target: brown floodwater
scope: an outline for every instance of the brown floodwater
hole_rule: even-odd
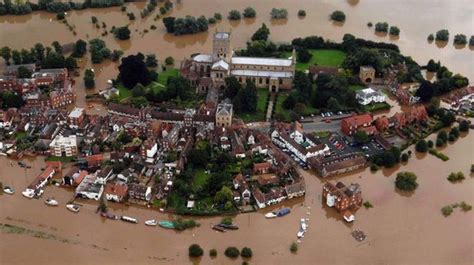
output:
[[[27,235],[1,234],[0,247],[0,264],[28,264],[32,260],[39,264],[192,264],[187,255],[188,245],[198,243],[207,251],[200,264],[240,264],[241,260],[232,261],[222,254],[226,246],[251,247],[254,253],[251,264],[472,264],[474,260],[474,234],[473,211],[465,213],[456,208],[451,216],[444,218],[439,210],[445,205],[463,201],[473,204],[474,178],[469,176],[469,169],[474,160],[474,132],[460,137],[458,141],[443,148],[442,152],[451,158],[445,163],[433,156],[413,154],[409,162],[392,169],[371,173],[368,169],[331,179],[347,183],[356,182],[361,184],[364,200],[369,200],[375,207],[371,209],[360,208],[353,224],[347,224],[331,209],[327,209],[321,205],[322,181],[309,172],[303,172],[307,186],[307,193],[304,199],[294,200],[284,203],[293,210],[288,216],[271,220],[265,219],[263,215],[271,209],[236,216],[234,221],[241,229],[223,233],[212,231],[210,226],[220,221],[220,217],[197,218],[201,227],[179,233],[159,228],[146,227],[142,221],[153,218],[160,220],[171,218],[168,214],[143,208],[113,204],[109,206],[112,212],[138,218],[141,224],[135,225],[116,221],[104,220],[95,213],[96,203],[80,201],[84,206],[78,214],[74,214],[65,209],[64,204],[72,197],[72,191],[52,186],[46,188],[43,198],[39,200],[30,200],[23,197],[20,192],[43,167],[42,159],[27,161],[33,167],[26,172],[4,157],[0,158],[0,179],[4,184],[16,186],[17,192],[14,196],[4,195],[0,197],[0,223],[7,223],[53,234],[59,239],[40,239]],[[394,187],[395,174],[400,171],[412,171],[418,175],[419,188],[412,194],[398,193]],[[301,243],[297,255],[290,253],[289,246],[296,238],[300,218],[309,218],[309,229]],[[468,177],[462,183],[452,184],[445,179],[452,171],[462,171]],[[350,234],[353,229],[360,229],[368,235],[364,242],[356,242]],[[42,200],[52,195],[62,204],[56,208],[46,206]],[[219,253],[218,258],[210,259],[207,250],[215,247]]]

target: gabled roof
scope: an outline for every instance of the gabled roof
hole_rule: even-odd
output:
[[[200,54],[193,57],[193,59],[194,61],[199,62],[212,63],[212,56],[207,54]]]
[[[228,70],[229,68],[229,64],[223,60],[221,60],[217,62],[212,65],[212,69],[219,69]]]

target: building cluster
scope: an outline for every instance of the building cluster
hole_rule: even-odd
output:
[[[352,183],[351,185],[347,186],[341,182],[334,184],[330,182],[326,182],[323,186],[322,194],[323,202],[329,207],[334,207],[343,217],[347,222],[351,222],[355,220],[354,214],[362,205],[362,201],[361,188],[359,184]]]
[[[292,83],[295,71],[296,60],[295,51],[290,59],[271,58],[245,57],[235,56],[231,46],[231,32],[215,32],[213,38],[213,45],[212,54],[200,54],[194,55],[191,59],[187,59],[182,62],[180,71],[182,76],[189,80],[192,85],[196,87],[196,93],[205,94],[211,88],[222,88],[225,84],[225,78],[232,76],[236,77],[241,84],[245,84],[247,80],[253,81],[257,87],[266,88],[270,91],[277,92],[280,90],[288,90],[292,88]]]
[[[440,102],[440,107],[448,110],[455,111],[461,114],[470,114],[474,113],[474,86],[470,86],[457,91],[452,93],[447,97],[442,98]]]
[[[55,109],[72,104],[75,100],[76,96],[72,88],[74,81],[68,76],[68,70],[64,68],[58,69],[37,69],[34,64],[30,65],[21,65],[9,66],[3,76],[0,76],[0,91],[9,91],[21,95],[25,101],[27,106],[43,107],[47,107]],[[32,72],[32,76],[28,78],[17,78],[17,73],[20,66],[24,67]]]
[[[385,102],[385,95],[380,92],[375,90],[371,88],[367,88],[361,90],[356,93],[356,99],[360,105],[367,105],[375,103],[380,103]]]

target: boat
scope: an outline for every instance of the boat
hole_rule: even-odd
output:
[[[48,198],[45,200],[45,204],[46,204],[50,206],[58,206],[59,203],[53,198]]]
[[[174,229],[175,227],[175,226],[174,222],[170,221],[160,221],[158,224],[160,225],[158,226],[169,229]]]
[[[301,230],[306,231],[307,229],[307,225],[305,219],[302,218],[301,221]]]
[[[278,217],[277,216],[277,214],[273,212],[268,212],[270,213],[265,214],[265,218],[269,219],[274,218]]]
[[[25,191],[22,192],[22,195],[27,198],[32,199],[35,195],[35,193],[34,192],[30,192],[25,190]]]
[[[74,204],[68,204],[67,203],[66,208],[69,210],[75,213],[79,212],[79,211],[81,207],[81,206]]]
[[[238,230],[239,228],[238,226],[234,225],[231,224],[231,225],[220,223],[221,224],[216,225],[225,229],[232,230]]]
[[[123,221],[132,223],[137,224],[138,222],[138,220],[134,218],[126,216],[122,216],[121,219]]]
[[[305,231],[301,229],[300,229],[297,234],[298,239],[299,238],[303,238],[304,237]]]
[[[15,189],[12,187],[6,186],[3,188],[3,192],[7,194],[12,195],[15,193]]]
[[[155,220],[154,219],[150,220],[145,221],[145,225],[151,226],[155,226],[159,223]]]
[[[226,232],[226,229],[218,225],[213,225],[212,228],[213,229],[220,232]]]
[[[280,217],[282,217],[290,213],[290,209],[288,208],[282,208],[284,209],[280,209],[277,213],[277,216]]]
[[[112,220],[116,220],[120,219],[120,217],[106,212],[101,212],[100,215],[105,218],[111,219]]]

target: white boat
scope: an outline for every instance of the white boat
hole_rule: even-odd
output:
[[[49,198],[45,200],[45,204],[49,205],[50,206],[57,206],[59,204],[57,200],[56,202],[56,200],[52,198]]]
[[[79,212],[79,211],[81,207],[81,206],[74,204],[68,204],[67,203],[66,208],[69,210],[75,213]]]
[[[306,231],[307,229],[307,225],[305,219],[302,218],[301,221],[301,230]]]
[[[303,230],[299,230],[297,234],[298,239],[299,238],[303,238],[305,233],[305,231]]]
[[[137,224],[138,222],[138,220],[132,217],[124,216],[122,216],[121,219],[122,220],[126,222]]]
[[[33,193],[35,192],[23,191],[22,194],[24,197],[31,199],[33,198],[35,194]]]
[[[15,189],[11,187],[7,186],[5,186],[3,190],[3,192],[7,194],[12,195],[15,193]]]
[[[265,218],[269,218],[268,219],[272,218],[276,218],[277,216],[277,214],[273,212],[268,212],[270,213],[265,214]]]
[[[159,222],[154,219],[150,220],[145,221],[145,225],[152,226],[156,226],[158,223]]]

